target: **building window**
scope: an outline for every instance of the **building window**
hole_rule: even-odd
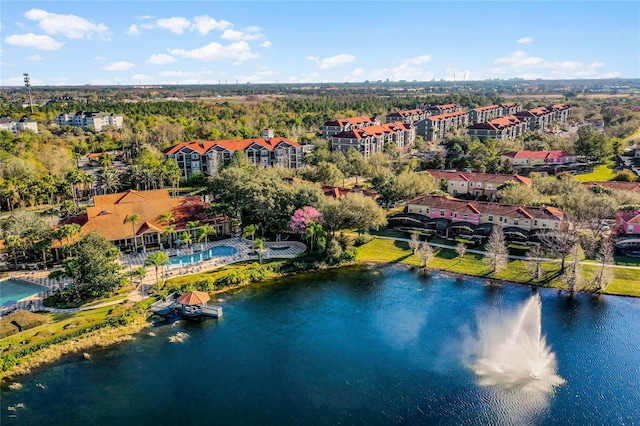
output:
[[[422,213],[422,208],[419,208],[418,212],[421,213]]]
[[[428,214],[430,212],[429,208],[426,208],[426,213]]]
[[[464,221],[468,220],[468,214],[464,214],[463,216],[463,220],[466,220]]]
[[[633,225],[628,225],[627,232],[629,233],[633,233]]]
[[[441,209],[440,212],[440,217],[444,217],[445,215],[445,211]]]
[[[492,184],[487,184],[487,189],[492,189]]]
[[[546,221],[543,221],[542,223],[542,227],[546,227]]]
[[[537,226],[538,225],[538,221],[536,220],[534,220],[534,226]]]
[[[514,219],[514,225],[519,225],[519,219]]]
[[[470,187],[473,187],[474,185],[473,181],[472,183],[471,181],[469,184]]]

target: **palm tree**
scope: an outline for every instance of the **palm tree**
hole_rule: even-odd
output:
[[[151,266],[155,266],[156,280],[156,285],[159,284],[158,268],[169,264],[169,258],[165,252],[161,251],[156,251],[148,256],[145,261],[143,265]]]
[[[98,176],[98,180],[104,188],[107,193],[111,192],[115,193],[120,186],[120,172],[112,167],[104,167],[100,172]]]
[[[262,261],[262,256],[264,248],[264,239],[262,238],[256,238],[252,243],[252,247],[258,254],[260,264]]]
[[[176,230],[175,225],[167,225],[164,230],[163,233],[163,235],[165,235],[169,237],[170,249],[172,249],[173,239],[173,234],[175,234]]]
[[[136,235],[136,231],[135,227],[141,217],[137,214],[133,213],[126,216],[123,222],[123,224],[125,224],[129,222],[132,224],[132,235],[134,243],[136,254],[138,250]]]
[[[313,251],[314,241],[319,237],[323,236],[324,231],[321,224],[311,220],[306,228],[305,239],[310,240],[310,253],[314,252]]]
[[[179,237],[181,245],[182,244],[187,244],[187,246],[193,242],[193,241],[192,237],[190,233],[185,231]]]
[[[167,225],[175,223],[175,219],[172,212],[168,211],[163,213],[159,215],[159,222],[164,224]]]
[[[82,227],[78,224],[68,224],[63,226],[64,231],[64,235],[67,241],[67,244],[71,245],[73,243],[70,241],[82,233]]]
[[[258,227],[259,226],[251,224],[246,227],[245,226],[244,232],[242,236],[244,238],[251,237],[252,241],[253,241],[256,231],[257,233]]]
[[[200,227],[200,221],[198,220],[194,220],[196,221],[191,221],[187,222],[186,227],[187,230],[194,230]],[[195,232],[193,236],[195,239]]]
[[[197,240],[198,242],[202,242],[202,240],[206,240],[207,243],[208,241],[208,235],[212,234],[216,234],[216,231],[214,227],[208,224],[204,224],[200,229]]]

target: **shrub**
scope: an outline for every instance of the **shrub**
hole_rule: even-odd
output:
[[[354,245],[357,247],[365,244],[373,240],[376,237],[369,235],[371,234],[362,234],[357,236],[357,237],[354,241]]]

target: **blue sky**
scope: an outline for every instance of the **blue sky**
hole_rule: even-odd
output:
[[[482,80],[490,78],[579,78],[640,77],[640,3],[636,1],[610,2],[547,1],[527,2],[326,1],[322,2],[294,1],[227,2],[183,1],[54,1],[31,2],[3,0],[0,6],[1,67],[0,85],[23,85],[22,72],[30,72],[32,85],[137,84],[193,84],[242,83],[333,82],[375,80],[453,80]]]

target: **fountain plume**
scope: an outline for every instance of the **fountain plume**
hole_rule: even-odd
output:
[[[472,342],[473,354],[471,367],[478,377],[480,385],[497,387],[508,389],[548,393],[565,381],[557,374],[556,356],[547,345],[541,331],[541,299],[536,293],[511,316],[492,315],[478,321],[478,332]]]

